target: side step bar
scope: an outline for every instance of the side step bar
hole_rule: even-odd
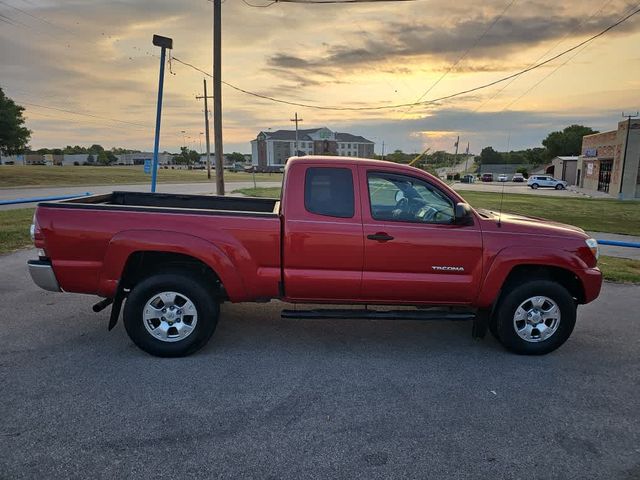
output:
[[[410,310],[388,310],[350,309],[319,309],[297,310],[284,309],[281,313],[281,317],[285,319],[364,319],[387,320],[471,320],[476,317],[475,312],[469,311],[457,311],[438,309]]]

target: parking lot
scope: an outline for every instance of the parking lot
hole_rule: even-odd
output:
[[[514,193],[519,194],[546,195],[550,196],[573,197],[583,196],[576,192],[574,187],[570,187],[565,190],[556,190],[552,188],[539,188],[536,190],[531,189],[526,183],[502,182],[492,181],[494,182],[485,182],[477,181],[471,184],[467,183],[456,182],[452,185],[455,190],[460,190],[463,196],[465,191],[489,192],[500,193],[504,191],[505,195]]]
[[[640,479],[640,327],[636,316],[640,308],[640,287],[606,284],[599,300],[579,309],[579,320],[572,338],[559,351],[544,357],[521,357],[506,352],[490,337],[478,342],[470,338],[470,324],[447,322],[335,321],[280,320],[281,303],[225,305],[218,329],[211,342],[196,355],[181,359],[158,359],[141,352],[128,340],[121,323],[110,334],[106,329],[108,312],[91,313],[94,297],[48,293],[31,284],[24,263],[35,254],[30,250],[0,257],[0,300],[2,304],[0,375],[3,416],[0,426],[0,478],[385,478],[508,479],[519,478],[564,479]]]

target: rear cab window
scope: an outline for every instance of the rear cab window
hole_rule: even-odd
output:
[[[353,175],[352,170],[347,168],[321,167],[311,167],[306,170],[305,177],[304,204],[307,211],[314,214],[339,218],[353,218],[355,211],[355,201]]]

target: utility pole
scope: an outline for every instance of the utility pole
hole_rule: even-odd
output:
[[[634,115],[626,115],[623,111],[622,116],[627,118],[627,129],[625,143],[625,148],[621,172],[621,176],[619,194],[619,198],[622,199],[623,182],[624,178],[625,169],[627,156],[629,137],[631,126],[631,119],[639,116],[640,112],[638,112]]]
[[[211,180],[211,172],[210,149],[210,137],[209,128],[208,105],[207,98],[213,98],[213,96],[207,96],[207,84],[206,79],[203,79],[204,87],[204,96],[196,96],[196,99],[204,99],[205,130],[206,142],[206,150],[207,172],[207,178]]]
[[[381,160],[384,160],[385,152],[385,143],[383,139],[382,144],[382,149],[381,156]]]
[[[466,150],[465,161],[465,174],[467,173],[468,169],[468,168],[469,150],[470,146],[469,142],[468,142]]]
[[[455,170],[457,163],[457,159],[459,144],[459,134],[455,143],[454,166],[451,170],[450,168],[450,172],[452,175],[454,170]]]
[[[154,35],[152,41],[153,45],[161,47],[160,71],[159,76],[159,83],[157,103],[157,110],[155,131],[154,146],[152,169],[151,191],[153,194],[156,190],[156,185],[158,165],[158,157],[160,130],[163,94],[164,76],[164,69],[166,54],[166,49],[172,49],[172,39],[170,38],[157,35]]]
[[[295,151],[294,156],[298,156],[299,147],[298,130],[298,124],[304,120],[300,118],[298,118],[297,112],[295,112],[294,118],[289,120],[292,122],[295,122]]]
[[[222,0],[213,0],[213,26],[214,30],[213,35],[213,84],[214,134],[214,142],[216,173],[216,189],[218,195],[225,195],[224,182],[223,157],[222,121],[221,70],[221,6]]]

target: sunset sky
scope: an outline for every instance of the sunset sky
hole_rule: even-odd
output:
[[[239,0],[226,0],[223,5],[223,80],[241,88],[293,102],[344,107],[376,106],[414,102],[441,78],[423,99],[430,100],[492,81],[550,57],[600,31],[638,6],[619,0],[591,0],[564,2],[553,0],[448,1],[427,0],[399,3],[328,5],[274,4],[266,8],[253,8]],[[32,148],[99,144],[150,150],[152,146],[160,50],[150,43],[154,33],[174,38],[174,56],[210,72],[212,61],[212,4],[206,0],[173,1],[157,0],[0,0],[0,84],[7,95],[26,107],[27,126],[33,131]],[[225,151],[251,152],[249,142],[260,130],[292,128],[291,118],[296,111],[304,120],[301,128],[326,127],[365,136],[376,142],[377,149],[415,151],[430,147],[451,151],[458,134],[463,151],[468,141],[474,154],[489,144],[500,150],[538,146],[548,132],[577,122],[601,130],[614,129],[622,113],[640,109],[640,14],[584,48],[514,80],[475,93],[434,104],[378,111],[328,111],[289,106],[255,98],[223,86],[224,135]],[[160,150],[176,151],[183,142],[183,130],[191,147],[199,150],[204,121],[202,102],[193,98],[202,92],[202,74],[174,61],[166,77]],[[246,0],[253,5],[268,5],[266,1]],[[76,115],[59,109],[105,118]]]

